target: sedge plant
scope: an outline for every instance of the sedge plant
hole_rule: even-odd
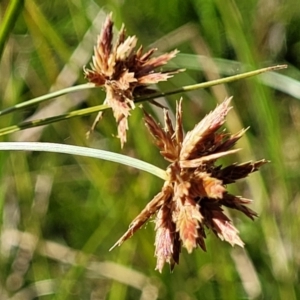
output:
[[[228,133],[222,127],[231,108],[230,104],[231,98],[226,99],[185,135],[182,120],[185,114],[182,109],[182,99],[177,102],[175,125],[173,124],[167,110],[155,99],[161,96],[180,93],[238,80],[270,71],[284,69],[287,65],[280,65],[252,71],[212,81],[181,87],[175,90],[162,92],[154,89],[153,85],[161,81],[165,81],[185,69],[160,69],[177,55],[177,50],[155,56],[155,48],[145,51],[142,46],[137,46],[138,42],[136,36],[127,36],[123,25],[114,43],[112,14],[108,14],[94,49],[91,66],[82,68],[88,83],[58,91],[0,110],[0,116],[18,111],[62,95],[85,89],[102,88],[106,95],[105,100],[99,105],[73,111],[48,118],[23,122],[0,129],[0,136],[25,129],[92,114],[97,111],[98,115],[87,135],[91,135],[101,123],[105,109],[112,109],[117,126],[117,136],[120,140],[121,148],[126,144],[129,129],[128,120],[131,112],[137,105],[147,101],[163,109],[165,125],[161,126],[148,112],[144,110],[144,122],[164,159],[169,162],[169,166],[164,170],[157,166],[117,153],[83,147],[51,143],[9,142],[0,144],[0,150],[25,150],[54,152],[98,158],[127,165],[150,173],[164,180],[161,189],[132,222],[128,229],[112,248],[119,246],[153,217],[155,218],[155,255],[157,259],[156,269],[161,272],[165,263],[170,264],[171,271],[178,262],[182,248],[186,248],[188,254],[198,247],[207,251],[205,241],[206,233],[209,229],[219,238],[228,242],[232,245],[244,246],[238,230],[224,211],[224,207],[242,212],[251,219],[257,217],[256,213],[248,207],[252,200],[230,193],[226,186],[256,171],[269,161],[265,159],[233,164],[223,167],[217,160],[236,152],[240,149],[232,149],[246,131],[242,130],[237,133]]]

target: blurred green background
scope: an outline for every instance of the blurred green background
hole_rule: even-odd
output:
[[[129,35],[137,35],[140,45],[157,47],[161,52],[179,49],[180,53],[172,62],[175,67],[186,68],[187,71],[158,86],[158,90],[165,91],[266,66],[287,63],[289,68],[276,74],[268,74],[237,82],[159,99],[162,104],[174,111],[175,99],[184,98],[183,116],[185,129],[190,130],[206,114],[227,96],[233,96],[234,109],[229,114],[226,125],[229,131],[236,132],[242,128],[251,127],[236,146],[244,149],[223,164],[266,158],[272,162],[242,182],[229,187],[234,192],[254,200],[251,208],[258,212],[259,218],[253,222],[234,212],[230,213],[245,245],[245,249],[233,248],[208,232],[206,253],[198,249],[190,255],[183,248],[179,264],[171,274],[167,265],[161,274],[155,271],[154,242],[154,223],[150,222],[119,248],[107,251],[123,233],[131,221],[161,188],[163,181],[152,175],[114,163],[60,154],[31,152],[0,152],[1,183],[0,194],[1,217],[0,222],[0,299],[262,299],[300,299],[299,275],[300,255],[299,221],[300,207],[299,179],[300,137],[300,11],[299,0],[253,0],[249,1],[193,0],[154,0],[146,1],[132,0],[98,1],[84,0],[47,1],[37,0],[15,1],[1,0],[0,5],[0,28],[10,5],[15,2],[20,8],[16,20],[9,28],[9,36],[1,59],[0,74],[1,109],[56,90],[85,82],[82,67],[90,62],[95,41],[107,12],[112,11],[117,29],[124,21]],[[128,142],[122,151],[116,137],[116,126],[110,112],[106,113],[91,140],[86,140],[85,135],[95,116],[74,119],[32,129],[1,137],[1,141],[39,141],[88,146],[126,154],[164,168],[168,165],[160,156],[141,120],[143,112],[138,108],[132,112],[129,123]],[[102,103],[105,94],[99,90],[91,90],[67,95],[32,108],[0,118],[1,128],[18,123],[29,118],[39,119]],[[146,108],[161,120],[161,109],[144,104]]]

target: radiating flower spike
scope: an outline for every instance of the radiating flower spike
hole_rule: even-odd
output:
[[[91,69],[84,68],[84,74],[87,80],[98,86],[103,86],[106,93],[106,97],[104,103],[111,107],[118,126],[118,136],[121,142],[122,147],[126,141],[126,132],[128,129],[128,119],[131,110],[135,107],[134,102],[135,95],[141,95],[154,91],[147,88],[148,85],[155,84],[161,81],[165,81],[177,73],[184,70],[158,71],[156,69],[164,65],[171,59],[175,57],[178,51],[176,50],[161,55],[157,57],[152,57],[152,55],[157,49],[151,49],[147,52],[143,54],[143,46],[136,49],[137,41],[136,36],[130,36],[126,37],[126,31],[123,24],[117,40],[113,46],[113,27],[112,14],[109,14],[104,23],[96,45],[94,48],[94,53],[92,60]],[[93,130],[103,114],[99,113],[93,125],[91,130]]]
[[[145,123],[165,159],[171,163],[166,170],[168,177],[162,189],[136,218],[131,224],[126,232],[115,245],[119,245],[134,234],[150,217],[156,214],[155,225],[156,236],[155,241],[155,255],[157,259],[156,269],[161,272],[165,263],[170,264],[171,270],[179,263],[179,257],[182,247],[186,248],[189,254],[198,247],[206,251],[205,240],[206,236],[205,229],[210,229],[216,236],[232,245],[244,246],[238,231],[223,211],[223,207],[240,211],[253,220],[257,215],[254,211],[247,207],[251,200],[232,195],[226,191],[226,186],[256,171],[268,161],[264,160],[230,165],[224,168],[220,165],[216,165],[217,159],[224,156],[235,153],[238,149],[231,149],[246,130],[243,130],[236,134],[229,134],[220,130],[230,109],[230,98],[219,105],[190,131],[183,137],[181,101],[177,104],[176,123],[174,127],[165,109],[165,127],[160,126],[149,114],[145,113]]]

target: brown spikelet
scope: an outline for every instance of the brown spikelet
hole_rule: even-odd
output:
[[[160,273],[163,267],[166,262],[171,264],[173,260],[174,246],[174,241],[176,238],[176,234],[175,225],[169,217],[169,214],[172,214],[172,212],[168,206],[164,205],[163,207],[159,209],[156,219],[156,224],[155,231],[156,229],[155,251],[155,255],[157,258],[157,263],[156,268]]]
[[[211,151],[211,145],[213,145],[215,141],[215,133],[225,122],[225,118],[230,109],[229,105],[232,98],[228,98],[222,103],[213,111],[206,116],[201,122],[197,124],[193,130],[187,133],[182,145],[180,155],[180,160],[190,160],[196,158],[200,156],[206,155],[207,152]]]
[[[191,253],[193,249],[197,247],[198,243],[197,241],[199,224],[202,220],[202,216],[200,212],[199,213],[199,208],[197,204],[191,199],[185,199],[184,204],[179,207],[175,217],[173,217],[173,221],[174,221],[176,225],[176,229],[179,233],[180,238],[184,247],[186,248],[189,253]]]
[[[237,229],[231,224],[230,220],[222,211],[216,210],[212,211],[212,215],[211,218],[212,222],[211,224],[211,228],[218,236],[221,240],[225,240],[233,246],[236,244],[242,247],[244,246],[244,244],[240,238],[238,234],[239,233]]]
[[[170,198],[172,192],[171,188],[167,185],[165,185],[160,193],[157,194],[147,205],[142,211],[131,223],[128,230],[125,233],[111,248],[110,250],[111,250],[117,246],[119,246],[126,240],[132,236],[135,232],[136,231],[146,223],[152,215],[156,213],[159,208],[167,201],[165,200]]]
[[[223,183],[226,184],[232,183],[239,179],[246,177],[251,173],[256,171],[263,165],[269,162],[268,160],[262,159],[262,160],[254,162],[248,162],[240,164],[233,164],[229,166],[219,170],[216,169],[215,173],[214,171],[214,176],[223,180]]]
[[[252,219],[258,215],[247,206],[251,200],[229,194],[226,189],[226,185],[234,182],[256,171],[268,161],[264,160],[231,165],[224,167],[215,164],[219,158],[235,153],[239,149],[231,149],[246,130],[242,130],[236,134],[230,134],[220,131],[229,110],[230,98],[227,99],[201,121],[194,129],[183,136],[181,102],[177,105],[176,124],[174,128],[167,112],[165,110],[165,127],[160,126],[151,116],[145,113],[145,123],[161,153],[170,164],[167,169],[168,178],[165,182],[161,192],[153,199],[131,224],[128,230],[115,245],[120,245],[147,221],[150,217],[156,213],[155,226],[156,233],[155,244],[155,255],[157,259],[156,269],[161,272],[165,263],[170,263],[171,271],[178,262],[182,245],[190,253],[198,246],[206,252],[205,240],[206,236],[205,230],[210,229],[222,240],[226,241],[232,245],[238,245],[242,248],[244,244],[240,238],[239,233],[230,220],[225,214],[222,207],[228,208],[240,211],[248,217]]]

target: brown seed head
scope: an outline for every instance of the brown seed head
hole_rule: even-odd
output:
[[[174,129],[166,110],[165,113],[165,127],[163,128],[149,115],[145,113],[145,122],[164,158],[171,163],[167,169],[170,178],[165,182],[162,190],[146,207],[131,224],[128,230],[115,245],[120,245],[156,213],[156,225],[155,254],[157,258],[157,268],[161,273],[164,263],[169,263],[172,269],[179,260],[179,256],[182,246],[186,248],[189,253],[195,248],[199,247],[206,251],[205,240],[205,228],[210,229],[222,240],[226,241],[232,245],[244,245],[231,221],[224,213],[222,207],[226,207],[240,211],[252,219],[258,215],[246,206],[252,201],[244,198],[232,195],[226,191],[226,185],[234,182],[257,170],[268,161],[264,160],[230,165],[224,168],[220,165],[216,165],[217,158],[234,153],[238,150],[229,150],[245,132],[245,129],[236,134],[229,134],[218,131],[225,122],[225,118],[230,109],[230,98],[227,99],[208,115],[189,132],[183,138],[181,100],[177,106],[176,125]]]
[[[126,37],[126,32],[123,24],[116,41],[113,45],[113,24],[110,13],[105,21],[95,47],[90,70],[84,67],[84,76],[91,82],[98,86],[103,86],[106,92],[106,98],[104,102],[112,108],[115,118],[118,124],[118,137],[120,138],[122,147],[126,140],[126,131],[128,128],[127,119],[130,114],[130,110],[134,108],[134,96],[149,92],[147,85],[155,84],[161,81],[165,81],[182,70],[162,71],[155,70],[164,65],[171,59],[175,57],[178,52],[177,50],[163,54],[157,57],[152,57],[152,55],[157,49],[151,49],[147,52],[143,54],[143,50],[142,46],[136,49],[137,39],[134,35]]]

